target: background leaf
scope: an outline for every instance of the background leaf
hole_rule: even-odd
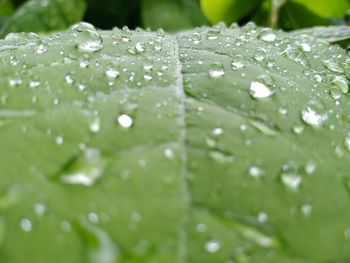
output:
[[[29,0],[17,9],[16,13],[8,19],[2,29],[0,36],[4,37],[7,34],[11,32],[46,32],[62,30],[75,23],[81,20],[85,11],[85,0]]]
[[[203,12],[210,21],[214,24],[219,23],[217,22],[223,21],[229,24],[241,18],[246,15],[250,12],[261,3],[261,1],[255,0],[240,1],[238,0],[224,0],[220,1],[210,0],[201,0],[201,7]]]
[[[162,28],[168,31],[178,31],[178,30],[191,28],[205,24],[208,24],[206,19],[201,12],[198,1],[196,0],[166,0],[162,1],[154,0],[142,0],[142,17],[143,25],[152,29],[157,29]]]
[[[294,2],[304,6],[309,10],[319,16],[328,18],[343,17],[348,9],[350,9],[350,1],[348,0],[338,0],[334,1],[322,0],[291,0]]]

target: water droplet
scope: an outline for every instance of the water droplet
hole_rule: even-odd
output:
[[[328,119],[328,114],[325,109],[322,103],[318,101],[314,100],[313,100],[308,103],[308,105],[305,109],[301,111],[301,116],[303,121],[307,124],[315,128],[318,128],[322,126]]]
[[[123,128],[129,128],[131,127],[133,123],[133,119],[128,115],[127,114],[123,114],[119,116],[117,120],[118,120],[119,125]]]
[[[210,65],[209,70],[209,76],[212,78],[218,78],[223,77],[225,73],[224,68],[224,66],[220,63],[214,63]]]
[[[218,38],[221,31],[220,29],[212,28],[214,29],[209,29],[207,33],[207,35],[206,35],[208,40],[216,40]]]
[[[74,35],[76,39],[78,49],[83,52],[95,52],[100,51],[103,47],[103,42],[101,36],[98,32],[93,25],[90,24],[85,22],[81,22],[72,26],[71,29],[74,33]]]
[[[62,221],[60,225],[61,229],[65,232],[70,232],[71,230],[71,225],[70,223],[66,221]]]
[[[27,218],[23,218],[20,223],[20,225],[23,231],[26,232],[30,232],[32,229],[32,224],[31,220]]]
[[[311,213],[313,208],[311,204],[307,203],[306,203],[302,205],[300,209],[302,214],[306,216],[309,216]]]
[[[221,128],[214,128],[212,131],[212,135],[215,136],[219,136],[223,134],[223,129]]]
[[[258,221],[261,223],[266,223],[268,219],[268,215],[264,212],[263,211],[259,213],[257,217]]]
[[[202,39],[202,35],[199,33],[195,32],[194,34],[193,32],[192,39],[194,44],[196,45],[200,44]]]
[[[22,80],[18,78],[14,79],[9,79],[9,85],[12,87],[18,86],[22,84]]]
[[[312,161],[308,161],[305,166],[305,172],[310,175],[311,174],[313,174],[316,170],[316,164]]]
[[[259,49],[254,53],[253,57],[256,61],[260,62],[266,59],[266,51],[263,49]]]
[[[37,47],[36,52],[38,54],[43,54],[47,52],[48,50],[48,48],[43,44],[41,44]]]
[[[328,69],[334,72],[339,73],[344,73],[344,69],[340,64],[336,62],[332,59],[328,59],[323,61],[323,65]]]
[[[46,211],[46,206],[44,204],[40,203],[36,203],[35,205],[34,203],[34,210],[37,215],[40,216],[44,215],[44,214]]]
[[[99,218],[98,214],[94,212],[90,212],[89,214],[88,212],[88,219],[91,223],[96,224],[99,222]]]
[[[144,76],[144,80],[148,81],[152,80],[152,76],[148,74],[145,74]]]
[[[345,138],[344,145],[345,143],[345,147],[350,153],[350,134],[349,132]]]
[[[238,70],[241,69],[245,67],[244,58],[243,56],[239,55],[238,55],[234,57],[231,63],[232,67],[234,70]]]
[[[113,69],[107,69],[105,72],[105,74],[108,78],[113,79],[117,78],[120,74],[119,72]]]
[[[304,43],[300,43],[300,45],[301,49],[305,52],[310,52],[311,51],[311,47],[310,44],[303,42]]]
[[[299,135],[300,134],[303,132],[304,128],[304,126],[300,124],[298,125],[293,126],[293,131],[294,133]]]
[[[219,251],[221,247],[220,243],[216,240],[210,240],[205,243],[205,247],[206,251],[208,251],[210,253],[215,253]]]
[[[63,136],[57,136],[55,139],[57,145],[62,145],[64,141],[64,140]]]
[[[174,156],[174,151],[170,148],[166,148],[164,151],[164,156],[168,159],[170,160],[174,158],[175,154]]]
[[[329,92],[331,96],[334,100],[339,100],[341,97],[341,91],[336,87],[331,87]]]
[[[282,183],[291,190],[295,191],[298,190],[302,182],[302,177],[299,173],[298,171],[298,167],[295,164],[291,163],[287,163],[282,166],[281,179]]]
[[[202,223],[201,223],[196,226],[196,230],[201,233],[205,232],[207,229],[207,225]]]
[[[255,99],[262,99],[270,97],[274,94],[274,90],[272,89],[271,89],[264,84],[258,81],[252,81],[250,85],[250,95]]]
[[[264,175],[265,171],[261,168],[256,166],[253,166],[249,168],[249,175],[255,178],[258,178]]]
[[[72,85],[75,81],[72,75],[70,74],[69,74],[65,76],[65,81],[68,85]]]
[[[336,75],[337,76],[334,76],[331,82],[334,85],[340,89],[343,93],[347,93],[349,90],[349,82],[345,77]]]
[[[77,159],[68,170],[62,177],[62,181],[67,184],[77,185],[88,186],[88,187],[94,185],[97,180],[102,176],[105,162],[102,158],[99,150],[92,148],[84,149],[83,156]]]
[[[79,223],[79,227],[83,236],[89,238],[85,238],[84,247],[86,251],[86,258],[85,262],[94,263],[114,263],[119,261],[119,249],[117,245],[113,241],[107,232],[93,224],[83,218],[81,218],[78,223]]]
[[[219,163],[225,164],[226,163],[230,163],[234,162],[234,157],[231,155],[226,154],[219,151],[210,151],[208,154],[210,158]]]
[[[273,30],[269,29],[264,29],[259,33],[258,38],[259,39],[266,42],[271,42],[275,41],[277,37],[275,33],[274,34]]]
[[[140,42],[137,42],[135,46],[135,48],[138,53],[142,53],[145,52],[146,48],[144,44]]]
[[[89,130],[93,133],[98,133],[100,131],[101,127],[100,119],[97,117],[95,117],[92,121],[89,126]]]

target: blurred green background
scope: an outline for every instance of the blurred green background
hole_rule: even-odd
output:
[[[203,25],[215,24],[222,21],[229,25],[234,22],[242,25],[252,20],[258,25],[269,26],[286,30],[290,30],[321,25],[345,25],[350,23],[350,0],[0,0],[0,36],[3,37],[10,32],[28,31],[39,32],[50,32],[64,29],[72,24],[82,20],[89,22],[102,29],[110,29],[116,26],[121,27],[126,25],[130,28],[138,27],[155,29],[162,28],[167,31],[172,32]]]

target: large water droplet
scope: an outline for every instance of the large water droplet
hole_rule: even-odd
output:
[[[323,105],[321,102],[315,100],[311,100],[313,101],[310,101],[305,109],[301,111],[301,116],[303,121],[307,124],[315,128],[318,128],[322,126],[328,119],[328,114]]]
[[[250,85],[250,95],[255,99],[262,99],[267,98],[273,95],[275,90],[271,89],[261,82],[257,81],[252,81]]]
[[[339,73],[344,73],[344,69],[340,64],[336,62],[332,59],[327,59],[323,61],[324,66],[328,69],[334,72]]]
[[[205,243],[205,247],[206,251],[208,251],[210,253],[215,253],[219,251],[221,247],[220,243],[216,240],[210,240]]]
[[[88,148],[83,151],[83,156],[77,159],[68,170],[62,177],[62,181],[67,184],[87,186],[93,186],[97,180],[102,176],[105,162],[102,158],[99,150],[92,148]]]
[[[275,41],[277,37],[275,33],[274,34],[273,30],[269,29],[264,29],[259,33],[258,38],[259,39],[266,42],[271,42]]]
[[[71,29],[74,33],[74,35],[76,39],[77,44],[76,44],[79,50],[85,52],[95,52],[100,51],[103,47],[103,42],[101,36],[98,32],[93,25],[90,24],[85,22],[81,22],[72,26]]]
[[[225,73],[224,66],[220,63],[214,63],[210,65],[209,70],[209,76],[212,78],[218,78],[223,77]]]
[[[342,76],[337,75],[335,76],[334,76],[331,82],[334,85],[340,89],[343,93],[347,93],[349,90],[349,82],[346,78]]]
[[[23,218],[20,222],[20,225],[23,231],[26,232],[30,232],[32,229],[32,224],[31,220],[27,218]]]
[[[122,128],[129,128],[131,127],[133,123],[133,119],[128,115],[127,114],[123,114],[119,116],[117,120],[119,124]]]
[[[298,168],[295,164],[291,163],[287,163],[282,166],[281,179],[282,183],[288,188],[291,190],[296,191],[300,186],[302,182],[302,177],[300,174],[299,175]]]
[[[234,70],[241,69],[245,67],[244,57],[240,55],[238,55],[234,57],[231,63],[232,67]]]

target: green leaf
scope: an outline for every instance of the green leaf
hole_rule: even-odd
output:
[[[211,0],[202,0],[200,1],[203,12],[210,21],[214,24],[222,21],[228,24],[230,24],[240,19],[252,11],[255,7],[259,5],[261,1],[257,0],[248,0],[244,1],[236,0],[223,0],[219,1]]]
[[[47,36],[30,33],[10,34],[0,44],[0,259],[6,263],[27,263],[29,254],[31,262],[49,263],[181,262],[202,263],[225,262],[294,263],[349,262],[350,177],[348,171],[350,160],[350,99],[349,94],[350,58],[344,49],[319,40],[310,35],[297,35],[256,27],[251,23],[242,28],[206,27],[170,35],[158,32],[120,30],[98,31],[90,24],[82,23],[65,32]]]
[[[178,31],[182,29],[186,29],[207,24],[207,20],[202,13],[199,5],[198,0],[166,0],[162,1],[154,0],[143,0],[141,10],[142,8],[142,19],[144,27],[148,27],[154,30],[157,29],[162,28],[167,31]]]
[[[280,9],[279,22],[279,27],[284,29],[291,30],[301,28],[307,28],[312,27],[316,25],[321,26],[325,26],[332,25],[333,21],[329,19],[320,16],[314,13],[308,9],[304,6],[298,3],[294,3],[293,1],[289,1]]]
[[[290,0],[296,3],[300,4],[304,6],[311,11],[317,15],[327,18],[343,17],[346,13],[349,8],[350,10],[350,1],[348,0],[338,0],[334,1],[324,0]]]
[[[29,0],[19,7],[14,15],[8,20],[6,22],[0,33],[0,38],[11,32],[50,32],[65,29],[71,25],[81,20],[85,11],[85,0]]]
[[[11,0],[0,0],[0,16],[6,16],[10,15],[14,12],[14,8],[12,4]]]

